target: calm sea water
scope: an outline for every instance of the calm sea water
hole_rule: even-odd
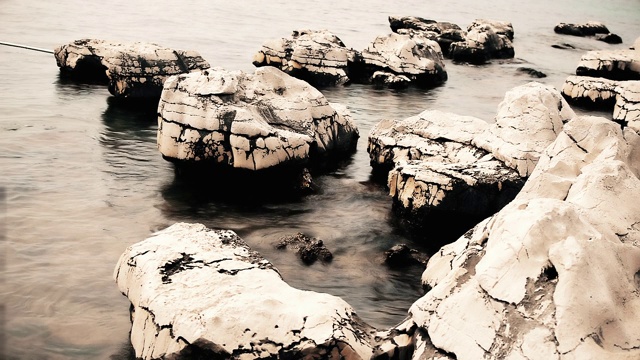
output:
[[[392,213],[385,187],[371,181],[365,140],[371,127],[384,118],[405,118],[430,108],[479,117],[491,121],[506,90],[532,80],[516,71],[519,66],[533,67],[549,75],[541,81],[558,87],[574,71],[580,55],[588,49],[628,47],[640,33],[640,4],[637,0],[512,2],[505,0],[485,2],[455,0],[446,2],[422,1],[241,1],[61,1],[0,0],[0,40],[49,49],[82,37],[152,42],[176,48],[198,50],[212,65],[252,72],[251,57],[264,40],[285,36],[300,28],[325,28],[334,32],[349,46],[361,50],[378,35],[389,33],[387,15],[414,15],[466,25],[478,17],[513,21],[517,62],[497,63],[476,67],[447,64],[449,79],[445,85],[431,90],[383,91],[361,86],[323,90],[329,99],[349,106],[362,135],[356,154],[340,169],[316,179],[322,191],[296,201],[250,204],[207,198],[175,179],[172,166],[161,158],[155,146],[156,121],[154,111],[124,108],[113,101],[104,87],[61,82],[53,55],[0,46],[0,306],[0,358],[19,359],[122,359],[130,357],[128,300],[120,294],[112,280],[113,266],[126,247],[178,221],[201,222],[211,227],[233,229],[278,267],[286,281],[296,287],[335,294],[346,299],[367,322],[380,327],[392,326],[404,317],[410,304],[421,295],[419,278],[422,268],[393,271],[382,265],[381,252],[402,241],[414,247],[428,248],[406,237]],[[300,231],[324,240],[336,257],[330,265],[303,266],[292,253],[275,251],[273,245],[279,237]],[[559,22],[581,22],[600,19],[626,42],[615,47],[594,40],[555,35],[552,27]],[[558,50],[550,47],[557,43],[571,43],[580,50]]]

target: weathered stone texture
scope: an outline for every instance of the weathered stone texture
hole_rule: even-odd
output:
[[[354,149],[358,135],[357,128],[351,120],[347,108],[337,104],[330,104],[320,92],[305,82],[294,78],[273,67],[263,67],[256,70],[254,74],[246,74],[238,71],[230,72],[217,68],[202,72],[182,75],[170,78],[166,83],[159,106],[158,148],[165,158],[179,162],[207,162],[239,169],[260,170],[282,165],[292,165],[318,161],[330,157],[343,155]]]
[[[637,132],[640,133],[640,81],[627,81],[623,82],[620,82],[616,90],[617,94],[613,114],[613,120],[624,123]]]
[[[454,61],[461,62],[466,62],[474,64],[482,64],[494,58],[513,58],[515,54],[512,42],[514,32],[511,23],[491,20],[475,20],[468,28],[466,36],[464,41],[451,43],[449,55]]]
[[[131,341],[137,358],[146,359],[168,358],[189,359],[193,353],[207,354],[208,358],[254,359],[259,358],[324,358],[369,359],[373,352],[372,329],[360,321],[351,306],[339,298],[330,295],[295,289],[286,284],[272,264],[254,251],[232,231],[208,229],[202,225],[178,223],[128,248],[122,255],[114,271],[114,276],[119,288],[132,304],[132,320]]]
[[[562,89],[562,93],[566,99],[573,103],[588,106],[593,106],[605,108],[611,108],[615,102],[617,93],[616,89],[618,82],[613,80],[583,76],[569,76],[565,81]]]
[[[576,70],[576,75],[583,76],[600,77],[615,80],[640,80],[640,52],[629,50],[611,50],[609,51],[590,51],[583,55]]]
[[[195,51],[176,50],[148,43],[135,42],[131,43],[125,43],[91,39],[83,39],[58,47],[54,51],[57,63],[63,73],[84,80],[92,79],[107,82],[111,93],[117,97],[135,97],[156,98],[160,97],[164,81],[170,76],[210,68],[209,64]]]

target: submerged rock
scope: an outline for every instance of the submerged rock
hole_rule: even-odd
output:
[[[464,41],[451,43],[449,55],[455,62],[466,62],[474,64],[483,64],[494,58],[502,59],[507,58],[514,58],[515,52],[512,44],[513,34],[513,27],[510,22],[505,22],[479,19],[475,21],[468,27],[466,36]]]
[[[321,166],[326,162],[351,153],[357,142],[358,132],[346,108],[338,104],[330,104],[320,92],[305,82],[294,78],[273,67],[260,67],[251,75],[239,71],[231,72],[217,68],[198,73],[180,75],[167,79],[158,109],[158,147],[164,158],[173,161],[179,166],[198,166],[202,168],[245,170],[256,174],[256,181],[263,181],[257,176],[273,169],[272,177],[283,179],[285,169],[313,166]]]
[[[338,37],[327,30],[298,30],[293,32],[290,38],[283,38],[265,42],[254,57],[253,65],[258,66],[264,66],[269,65],[277,67],[288,74],[306,81],[315,86],[332,86],[349,82],[348,69],[348,63],[354,56],[354,50],[348,49]]]
[[[394,246],[388,250],[384,254],[384,262],[391,267],[398,268],[413,265],[426,265],[429,258],[427,254],[422,253],[418,250],[409,248],[406,244],[399,244]]]
[[[554,32],[561,34],[577,36],[585,37],[586,36],[594,36],[597,34],[608,34],[611,32],[609,30],[603,23],[595,21],[589,21],[588,23],[582,24],[560,23],[554,27]]]
[[[409,34],[401,34],[394,33],[384,36],[379,36],[361,53],[361,57],[354,61],[351,72],[359,74],[359,82],[371,82],[373,74],[380,71],[409,79],[413,85],[424,87],[437,86],[448,79],[443,60],[443,56],[438,43],[419,33]]]
[[[538,70],[532,68],[524,67],[520,67],[516,70],[522,73],[526,73],[532,77],[537,78],[543,78],[547,76],[546,74]]]
[[[590,359],[629,359],[640,357],[640,324],[635,319],[640,311],[640,297],[637,290],[638,272],[640,265],[640,192],[640,170],[639,135],[606,119],[591,117],[577,117],[567,123],[555,141],[549,146],[517,198],[497,214],[479,224],[470,232],[432,257],[423,276],[423,282],[431,290],[411,306],[409,319],[402,326],[402,330],[414,329],[411,338],[416,343],[412,359],[421,359],[435,352],[444,353],[449,359],[508,358],[547,359],[571,358]]]
[[[609,44],[619,44],[623,42],[621,37],[618,35],[610,33],[606,34],[596,34],[595,37],[596,40],[602,41]]]
[[[576,75],[582,76],[599,77],[614,80],[640,80],[640,52],[632,50],[612,50],[606,51],[590,51],[583,55],[576,70]]]
[[[323,241],[315,238],[311,238],[301,233],[297,233],[296,235],[283,237],[276,245],[276,248],[281,249],[289,248],[294,249],[305,264],[312,264],[318,260],[325,262],[329,262],[333,259],[333,255],[327,248]]]
[[[160,98],[164,81],[170,76],[210,68],[209,64],[195,51],[176,50],[148,43],[136,42],[129,43],[90,39],[82,39],[56,48],[54,52],[57,63],[62,73],[71,77],[86,81],[91,80],[107,83],[111,94],[117,97],[146,98]]]
[[[179,359],[190,359],[197,355],[208,358],[324,358],[369,359],[373,353],[373,329],[360,320],[351,306],[339,298],[331,295],[295,289],[286,284],[271,263],[250,249],[248,245],[233,232],[226,230],[211,230],[199,224],[178,223],[130,247],[122,254],[113,274],[120,290],[131,301],[132,311],[131,341],[137,358],[148,359],[166,358]]]

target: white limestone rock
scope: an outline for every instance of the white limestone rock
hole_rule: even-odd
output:
[[[576,75],[583,76],[600,77],[615,80],[640,80],[640,52],[632,50],[602,50],[600,51],[590,51],[583,55],[576,70]]]
[[[358,132],[345,106],[330,104],[320,92],[304,81],[296,79],[273,67],[257,68],[254,74],[247,74],[239,71],[231,72],[216,68],[199,73],[194,73],[171,77],[166,81],[158,109],[158,148],[165,158],[180,163],[211,163],[237,169],[261,170],[283,165],[293,165],[322,160],[334,156],[339,156],[349,152],[355,147]]]
[[[392,31],[398,33],[408,30],[421,32],[429,38],[433,38],[439,45],[444,56],[448,56],[450,44],[454,42],[463,41],[467,33],[457,25],[449,22],[440,22],[433,20],[412,16],[398,17],[400,16],[390,16],[388,18]]]
[[[226,230],[211,230],[200,224],[178,223],[130,247],[122,254],[114,272],[114,277],[120,290],[132,303],[132,320],[131,341],[137,357],[144,359],[171,358],[192,358],[196,353],[213,358],[253,359],[258,358],[324,358],[369,359],[373,353],[371,334],[373,330],[359,320],[352,307],[339,298],[331,295],[295,289],[286,284],[272,264],[250,249],[248,245],[233,232]]]
[[[450,45],[449,55],[455,62],[466,62],[474,64],[483,64],[494,58],[513,58],[515,53],[512,42],[513,36],[513,27],[511,23],[499,21],[478,19],[473,22],[467,29],[467,33],[464,41],[455,42]]]
[[[348,70],[348,61],[354,57],[354,50],[347,48],[337,36],[327,30],[298,30],[293,32],[290,38],[284,38],[266,41],[254,56],[253,64],[258,67],[269,65],[277,67],[288,74],[306,81],[315,86],[331,86],[343,84],[349,81]]]
[[[636,320],[640,311],[640,293],[637,288],[640,275],[640,175],[640,135],[606,119],[593,117],[577,117],[567,123],[557,138],[547,149],[518,197],[494,216],[482,222],[454,243],[446,246],[431,258],[423,275],[423,281],[431,290],[411,306],[409,319],[424,333],[412,336],[420,345],[412,357],[417,360],[435,349],[459,360],[484,358],[529,359],[634,359],[640,357],[640,323]]]
[[[195,51],[176,50],[149,43],[135,42],[128,43],[93,39],[82,39],[56,48],[54,52],[57,63],[63,73],[82,80],[96,79],[108,82],[110,93],[117,97],[133,97],[158,98],[161,93],[164,81],[170,76],[210,68],[209,64]]]
[[[385,36],[378,36],[361,54],[361,58],[353,64],[354,71],[360,73],[362,77],[370,79],[373,74],[377,71],[389,72],[399,76],[405,76],[411,80],[412,84],[425,87],[439,85],[448,79],[442,53],[439,44],[420,33],[408,34],[402,34],[392,33]]]
[[[388,180],[389,192],[397,208],[412,218],[419,219],[434,211],[470,215],[481,218],[494,213],[511,200],[517,193],[522,184],[520,176],[486,151],[472,145],[473,139],[484,132],[489,125],[480,119],[432,110],[427,110],[419,115],[399,121],[385,120],[376,125],[370,133],[368,149],[373,167],[378,171],[389,171]]]
[[[575,116],[573,112],[562,96],[554,87],[535,82],[531,82],[514,88],[506,93],[504,99],[499,105],[495,123],[474,139],[473,144],[492,153],[495,157],[517,171],[521,177],[526,177],[530,175],[544,149],[555,140],[558,133],[562,130],[563,124]]]
[[[612,108],[615,102],[617,93],[616,89],[619,82],[614,80],[610,80],[605,78],[597,78],[585,76],[569,76],[563,85],[562,93],[565,98],[572,103],[580,104],[586,106],[595,106],[607,109]]]
[[[618,87],[616,89],[617,95],[613,115],[613,120],[618,121],[625,124],[640,134],[640,81],[624,81],[619,83]]]

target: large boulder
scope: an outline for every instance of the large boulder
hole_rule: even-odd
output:
[[[599,77],[615,80],[640,80],[640,52],[632,50],[611,50],[603,51],[590,51],[583,55],[576,70],[576,75],[582,76]]]
[[[370,82],[374,73],[380,71],[408,78],[412,84],[422,87],[429,87],[441,84],[448,79],[443,60],[443,56],[438,43],[420,33],[404,34],[391,33],[385,36],[379,36],[362,52],[360,57],[353,62],[352,73],[356,74],[359,82]]]
[[[389,16],[388,21],[393,32],[400,33],[404,30],[411,30],[423,32],[427,37],[432,38],[439,43],[443,56],[448,56],[450,44],[454,42],[463,41],[467,33],[457,25],[449,22],[440,22],[419,17],[409,16],[403,17],[393,16]]]
[[[627,125],[640,134],[640,81],[626,81],[624,82],[620,82],[616,90],[617,94],[613,114],[613,120],[620,122]]]
[[[258,68],[253,75],[237,71],[231,72],[218,68],[197,73],[185,74],[169,78],[165,84],[158,110],[158,147],[163,156],[181,166],[197,166],[218,169],[243,169],[252,172],[318,165],[349,153],[355,148],[358,132],[346,108],[337,104],[330,104],[320,92],[305,82],[294,78],[271,66]],[[285,175],[276,170],[275,176],[281,178]]]
[[[473,22],[467,29],[467,33],[464,41],[455,42],[450,45],[449,55],[455,62],[466,62],[474,64],[483,64],[494,58],[504,59],[505,58],[513,58],[515,54],[512,42],[514,34],[512,25],[508,22],[489,20],[479,20]]]
[[[618,81],[602,78],[598,78],[586,76],[569,76],[565,81],[562,88],[562,94],[569,102],[584,106],[611,109],[615,103],[617,92]]]
[[[176,50],[149,43],[135,42],[129,43],[90,39],[82,39],[56,48],[54,52],[57,63],[62,73],[71,77],[83,80],[89,80],[107,83],[111,94],[117,97],[148,98],[160,98],[164,81],[170,76],[210,68],[209,64],[195,51]]]
[[[178,223],[130,247],[122,255],[113,273],[120,290],[131,301],[131,342],[137,358],[146,359],[170,358],[175,359],[209,358],[213,359],[300,358],[314,358],[369,359],[373,353],[372,329],[360,320],[351,306],[339,298],[331,295],[295,289],[286,284],[271,263],[250,249],[248,245],[233,232],[226,230],[211,230],[200,224]]]
[[[331,86],[345,83],[349,81],[348,70],[348,63],[354,56],[354,50],[347,48],[337,36],[326,30],[293,30],[292,37],[266,41],[254,57],[253,64],[257,66],[264,66],[268,65],[275,66],[292,76],[305,80],[314,86]]]
[[[640,263],[640,192],[640,136],[604,118],[577,117],[567,123],[557,138],[547,149],[518,197],[497,214],[481,223],[454,243],[444,247],[431,258],[423,275],[424,285],[431,290],[410,307],[410,318],[397,329],[411,337],[415,347],[412,359],[429,358],[435,354],[442,359],[468,359],[491,358],[518,359],[635,359],[640,357],[640,322],[636,321],[640,310],[638,286]]]
[[[563,124],[576,115],[564,99],[558,90],[551,86],[536,82],[531,82],[512,89],[506,93],[504,99],[499,105],[494,124],[486,129],[483,133],[474,138],[473,144],[492,153],[495,157],[514,169],[523,177],[527,177],[531,174],[544,150],[556,138],[558,133],[562,130]]]

